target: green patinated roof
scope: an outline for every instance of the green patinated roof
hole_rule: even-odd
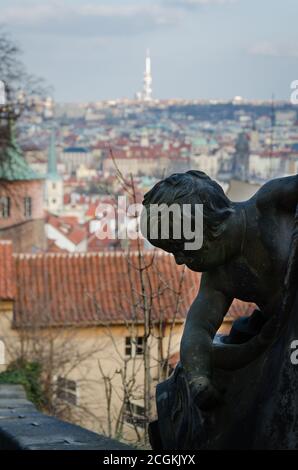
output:
[[[192,144],[195,146],[206,146],[208,145],[208,141],[203,137],[199,137],[192,139]]]
[[[218,145],[217,141],[213,138],[207,139],[209,138],[201,137],[195,137],[197,138],[193,138],[192,141],[193,146],[216,146]]]
[[[17,143],[14,130],[13,124],[10,120],[9,125],[9,141],[5,148],[0,151],[0,179],[8,181],[25,180],[30,180],[43,179],[43,177],[34,171],[28,164],[25,160],[21,150]]]

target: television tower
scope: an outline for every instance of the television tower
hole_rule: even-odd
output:
[[[152,99],[152,82],[151,67],[151,63],[150,52],[147,48],[145,66],[144,79],[143,84],[144,82],[143,91],[143,100],[146,101],[151,101]]]

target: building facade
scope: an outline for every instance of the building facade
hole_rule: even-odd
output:
[[[0,150],[0,239],[11,240],[13,241],[14,252],[32,252],[46,249],[46,240],[44,228],[43,193],[43,178],[33,171],[26,162],[18,145],[16,140],[13,122],[9,120],[8,127],[8,138],[6,143]]]

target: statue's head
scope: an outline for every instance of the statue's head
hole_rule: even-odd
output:
[[[159,182],[144,196],[143,204],[144,208],[141,219],[141,231],[153,245],[174,254],[177,264],[185,264],[191,269],[198,271],[204,271],[222,262],[223,253],[222,236],[226,229],[229,218],[234,211],[233,207],[220,186],[203,172],[193,170],[187,172],[174,174]],[[181,237],[178,229],[175,234],[175,227],[180,226],[182,218],[183,224],[188,225],[193,238],[185,237],[185,231],[181,227]],[[167,217],[169,228],[166,237],[162,227]],[[169,211],[169,208],[180,209],[181,221],[175,210]]]

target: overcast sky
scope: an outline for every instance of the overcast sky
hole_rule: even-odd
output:
[[[44,77],[54,88],[55,99],[62,101],[81,101],[133,97],[135,92],[141,89],[146,47],[150,47],[152,59],[153,85],[154,96],[158,98],[230,98],[236,95],[241,95],[246,98],[270,98],[273,92],[277,99],[288,99],[290,95],[290,82],[298,78],[298,0],[70,0],[0,0],[0,22],[4,23],[23,48],[25,61],[30,71]]]

